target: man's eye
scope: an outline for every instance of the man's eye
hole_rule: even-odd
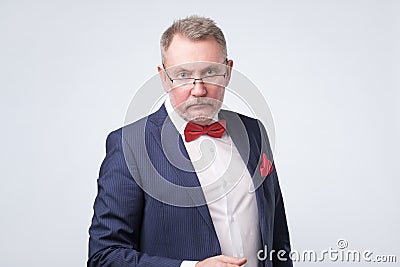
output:
[[[208,76],[215,75],[215,70],[211,69],[209,69],[206,71],[206,75]]]
[[[183,73],[179,73],[178,76],[178,78],[187,78],[188,77],[187,73],[181,72]]]

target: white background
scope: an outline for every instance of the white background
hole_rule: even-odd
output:
[[[133,1],[14,1],[0,0],[0,119],[1,123],[0,252],[0,266],[85,266],[87,258],[87,241],[99,167],[105,154],[105,138],[109,132],[122,126],[128,105],[139,87],[154,74],[160,61],[158,44],[161,33],[176,19],[193,13],[214,18],[227,37],[229,58],[234,59],[236,69],[249,77],[264,94],[274,115],[276,130],[275,159],[285,200],[293,250],[309,249],[320,250],[335,248],[338,238],[346,238],[350,249],[371,250],[378,254],[395,254],[400,261],[398,247],[400,218],[399,203],[400,95],[399,91],[400,33],[400,1],[337,0],[279,1],[144,1],[140,4]],[[351,263],[335,263],[334,266],[351,266]],[[298,263],[297,266],[309,266],[311,263]]]

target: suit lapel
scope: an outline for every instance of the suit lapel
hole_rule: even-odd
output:
[[[184,187],[184,189],[178,191],[181,194],[187,194],[179,199],[183,201],[181,206],[190,207],[195,207],[198,211],[212,232],[216,233],[211,218],[201,186],[181,137],[181,136],[167,115],[167,114],[164,104],[158,111],[150,116],[149,120],[154,123],[156,127],[145,127],[152,134],[152,139],[159,145],[160,153],[157,157],[164,157],[173,170],[174,174],[163,178],[168,180],[178,186]]]

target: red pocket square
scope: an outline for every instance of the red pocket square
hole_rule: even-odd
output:
[[[272,163],[267,157],[265,153],[263,153],[262,158],[262,164],[260,166],[260,170],[261,176],[266,176],[273,172],[273,167]]]

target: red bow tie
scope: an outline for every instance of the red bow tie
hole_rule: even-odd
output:
[[[192,122],[188,122],[185,128],[184,133],[185,137],[185,141],[188,142],[192,141],[204,134],[208,134],[210,136],[217,138],[221,138],[225,130],[226,126],[226,122],[225,120],[221,120],[212,124],[203,126]]]

